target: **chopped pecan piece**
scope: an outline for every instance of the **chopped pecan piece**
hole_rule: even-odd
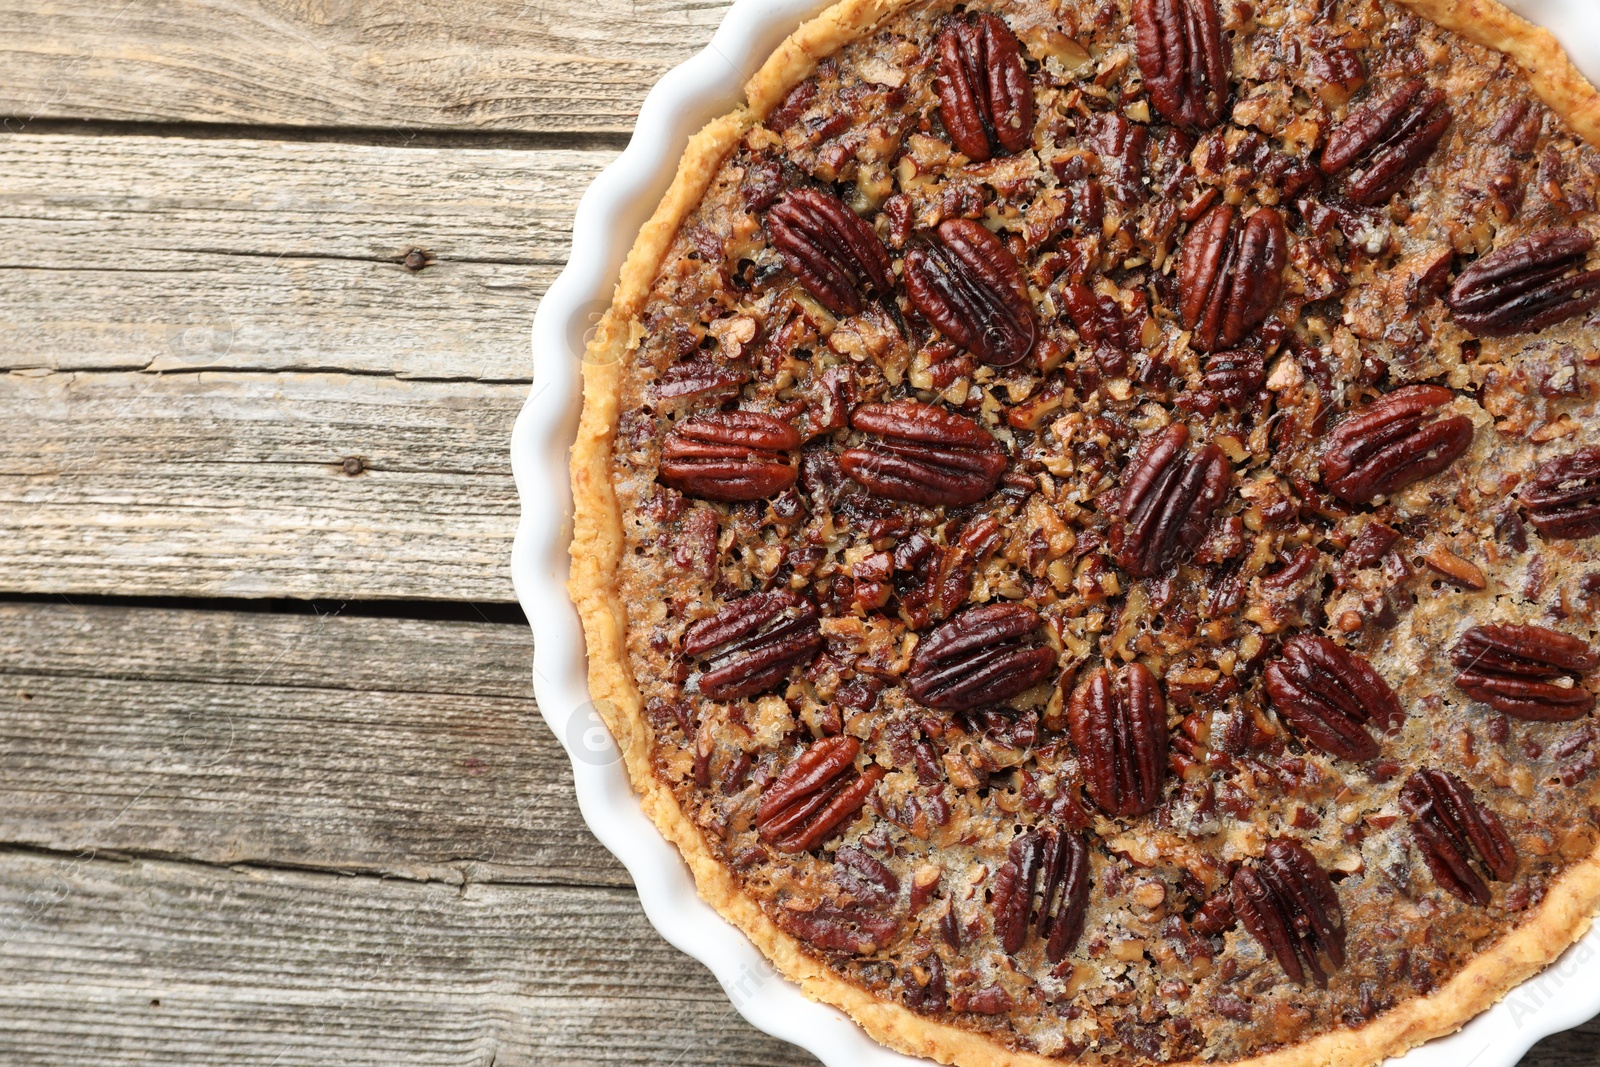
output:
[[[1519,496],[1533,524],[1544,537],[1552,539],[1580,539],[1600,534],[1600,446],[1590,446],[1547,461],[1541,465],[1534,478],[1522,487]]]
[[[1050,647],[1033,644],[1043,621],[1035,610],[1019,604],[1001,602],[981,605],[966,610],[927,635],[916,648],[905,677],[906,690],[920,703],[945,711],[958,712],[1005,701],[1046,680],[1056,669],[1056,654]]]
[[[1519,864],[1515,850],[1494,813],[1481,805],[1465,782],[1446,772],[1424,769],[1412,774],[1401,791],[1400,804],[1411,820],[1412,832],[1426,863],[1440,885],[1461,900],[1482,906],[1490,903],[1490,890],[1472,862],[1474,855],[1492,880],[1509,881],[1514,878]]]
[[[1514,717],[1534,721],[1571,721],[1587,714],[1595,707],[1596,695],[1581,684],[1581,676],[1600,667],[1600,654],[1583,640],[1542,626],[1493,624],[1470,629],[1450,652],[1453,664],[1462,670],[1455,680],[1456,686],[1468,695]]]
[[[1107,667],[1096,670],[1072,696],[1068,714],[1069,729],[1083,766],[1088,791],[1098,806],[1109,815],[1132,817],[1150,812],[1159,802],[1166,776],[1169,744],[1165,700],[1156,677],[1142,662],[1129,663],[1118,680]]]
[[[1324,956],[1335,970],[1344,965],[1346,930],[1338,897],[1330,878],[1301,843],[1285,838],[1269,840],[1259,864],[1241,867],[1231,880],[1234,911],[1250,933],[1279,963],[1291,981],[1304,985],[1307,970],[1318,986],[1326,986],[1327,972],[1322,964]]]
[[[858,773],[855,763],[861,743],[849,734],[819,739],[793,760],[762,794],[757,808],[757,826],[760,838],[781,852],[804,852],[817,848],[859,812],[871,792],[886,770],[873,762]]]
[[[1250,350],[1217,351],[1208,359],[1203,376],[1204,388],[1233,410],[1244,410],[1258,396],[1265,381],[1265,370],[1261,353]]]
[[[1060,290],[1061,303],[1083,341],[1094,346],[1097,361],[1107,374],[1118,376],[1127,373],[1129,353],[1140,350],[1143,327],[1148,317],[1143,293],[1137,293],[1132,313],[1124,310],[1116,298],[1107,293],[1098,293],[1082,282],[1063,285]]]
[[[817,189],[797,189],[788,193],[768,212],[767,225],[771,238],[785,265],[817,300],[836,315],[858,315],[866,305],[862,295],[883,296],[892,288],[890,257],[870,225],[836,197]]]
[[[937,1015],[948,1009],[948,991],[942,962],[937,952],[929,948],[924,959],[903,974],[904,998],[908,1007],[922,1014]]]
[[[1397,732],[1404,724],[1405,712],[1396,693],[1370,663],[1322,636],[1299,634],[1284,643],[1282,657],[1269,664],[1264,671],[1265,686],[1275,709],[1299,734],[1316,747],[1338,758],[1366,761],[1377,757],[1380,748],[1366,727],[1370,721],[1387,733]]]
[[[1310,69],[1321,85],[1319,95],[1330,105],[1343,104],[1366,83],[1365,67],[1358,53],[1349,48],[1335,44],[1322,51],[1313,51],[1310,57]]]
[[[1178,271],[1180,311],[1185,328],[1192,331],[1191,346],[1205,352],[1234,348],[1273,310],[1282,292],[1282,273],[1287,261],[1287,235],[1282,217],[1274,208],[1260,207],[1241,223],[1234,207],[1224,202],[1213,206],[1190,231],[1184,241]]]
[[[1217,445],[1207,445],[1196,452],[1186,449],[1190,431],[1184,423],[1173,423],[1147,441],[1127,467],[1120,501],[1120,520],[1112,529],[1110,542],[1118,564],[1137,577],[1149,577],[1162,571],[1176,561],[1181,553],[1194,550],[1201,543],[1214,510],[1222,503],[1232,483],[1232,470]]]
[[[725,502],[751,501],[767,498],[795,484],[797,473],[791,453],[802,445],[799,433],[790,424],[772,415],[755,411],[713,412],[674,425],[663,444],[659,472],[660,481],[690,496]]]
[[[974,162],[984,162],[999,154],[1015,154],[1029,147],[1034,124],[1034,101],[1018,40],[1002,19],[990,13],[971,17],[953,16],[940,34],[936,43],[941,72],[936,87],[940,103],[940,116],[956,148]]]
[[[1135,35],[1136,59],[1155,110],[1169,122],[1201,131],[1220,122],[1229,96],[1229,56],[1216,0],[1134,0],[1131,14]]]
[[[1428,421],[1455,396],[1447,389],[1438,386],[1412,385],[1395,390],[1351,413],[1327,436],[1323,451],[1322,471],[1325,487],[1337,497],[1349,503],[1366,503],[1444,470],[1469,448],[1474,433],[1471,419],[1462,415]]]
[[[1343,180],[1343,191],[1353,202],[1370,207],[1386,202],[1429,157],[1451,123],[1452,116],[1442,91],[1415,77],[1404,82],[1386,97],[1370,100],[1352,111],[1342,124],[1331,133],[1322,154],[1321,170],[1330,176],[1348,172]]]
[[[942,221],[934,235],[917,243],[905,254],[904,269],[907,295],[918,311],[948,338],[989,364],[1005,367],[1019,363],[1031,353],[1037,337],[1037,320],[1020,266],[1001,240],[980,224],[964,217]]]
[[[855,409],[850,420],[853,428],[876,436],[871,443],[842,452],[839,463],[847,475],[880,497],[931,506],[960,506],[976,503],[991,494],[1007,466],[1006,454],[995,438],[970,418],[907,399],[886,404],[863,404]]]
[[[703,669],[696,683],[700,692],[710,700],[731,701],[768,691],[782,684],[794,670],[810,664],[824,644],[814,604],[788,589],[753,594],[726,604],[714,614],[691,625],[684,634],[683,654],[703,659]]]
[[[1044,942],[1045,959],[1058,964],[1075,946],[1083,930],[1089,891],[1088,848],[1079,835],[1058,828],[1030,829],[1012,840],[1006,861],[996,872],[992,902],[996,932],[1006,953],[1016,955],[1025,946],[1031,926]]]
[[[1460,274],[1448,292],[1446,302],[1456,323],[1478,336],[1496,337],[1535,332],[1588,311],[1600,300],[1600,270],[1582,269],[1595,241],[1587,231],[1574,227],[1549,229],[1518,239],[1477,260]]]

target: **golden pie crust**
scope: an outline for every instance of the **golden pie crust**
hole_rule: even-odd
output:
[[[638,316],[679,225],[700,201],[726,154],[825,59],[913,3],[909,0],[843,0],[804,24],[786,39],[745,86],[746,104],[711,122],[691,138],[673,181],[625,260],[614,298],[583,358],[584,403],[570,466],[575,508],[569,589],[584,626],[591,697],[619,746],[643,809],[688,862],[701,896],[744,933],[808,998],[843,1010],[884,1046],[960,1067],[1056,1066],[1065,1061],[1007,1048],[985,1036],[925,1017],[900,1005],[873,996],[830,971],[768,917],[717,858],[671,792],[653,773],[648,753],[651,732],[625,649],[627,613],[615,582],[624,542],[622,518],[610,474],[626,355],[637,342]],[[1332,1031],[1237,1063],[1257,1067],[1364,1067],[1456,1030],[1550,963],[1587,931],[1600,905],[1599,852],[1570,866],[1526,919],[1431,994],[1407,1000],[1356,1029]],[[1578,73],[1553,37],[1492,0],[1398,0],[1419,15],[1516,60],[1539,97],[1586,140],[1600,147],[1600,94]]]

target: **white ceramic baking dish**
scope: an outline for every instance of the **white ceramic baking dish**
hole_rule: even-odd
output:
[[[744,81],[799,22],[827,6],[818,0],[736,0],[707,48],[667,74],[647,97],[628,148],[591,186],[578,205],[571,260],[540,304],[533,328],[534,385],[514,429],[511,458],[523,510],[511,561],[514,584],[535,636],[534,687],[542,714],[571,756],[579,805],[596,838],[629,868],[649,920],[668,941],[708,966],[724,987],[734,1008],[760,1030],[803,1047],[829,1067],[892,1067],[926,1063],[885,1050],[839,1012],[807,1000],[736,930],[698,897],[687,868],[640,810],[616,748],[588,700],[583,637],[566,589],[571,516],[567,463],[581,405],[580,372],[587,335],[608,304],[623,257],[669,183],[690,133],[737,104]],[[1532,1043],[1600,1014],[1600,930],[1599,926],[1554,964],[1454,1035],[1414,1050],[1403,1058],[1403,1067],[1513,1067]],[[1556,33],[1581,70],[1600,83],[1600,5],[1594,0],[1506,0],[1509,6]]]

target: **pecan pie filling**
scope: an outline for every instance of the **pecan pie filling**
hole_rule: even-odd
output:
[[[614,594],[626,613],[623,656],[643,704],[650,770],[745,896],[832,976],[882,1002],[1021,1052],[1085,1063],[1232,1062],[1366,1025],[1447,982],[1534,912],[1561,876],[1600,847],[1600,634],[1600,269],[1594,246],[1599,156],[1535,95],[1513,62],[1384,0],[1003,0],[908,5],[827,58],[731,147],[670,241],[624,356],[609,469],[623,525]]]

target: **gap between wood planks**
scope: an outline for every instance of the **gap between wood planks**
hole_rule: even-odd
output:
[[[0,135],[99,137],[154,137],[187,140],[248,140],[264,142],[342,144],[355,146],[393,148],[436,148],[532,151],[622,151],[631,140],[632,132],[559,132],[482,129],[437,130],[403,130],[386,127],[310,127],[224,123],[175,123],[81,119],[37,119],[0,115]]]
[[[90,847],[63,849],[18,842],[0,840],[0,863],[8,856],[22,856],[76,863],[132,864],[146,861],[191,866],[248,875],[252,872],[282,872],[323,877],[345,881],[366,879],[386,883],[454,886],[464,893],[476,886],[508,887],[537,890],[578,888],[636,899],[637,892],[632,883],[579,882],[497,877],[479,872],[473,859],[462,857],[452,876],[440,873],[435,876],[387,873],[364,869],[290,862],[261,857],[225,861],[207,860],[180,852]]]
[[[384,618],[426,621],[479,621],[492,624],[527,627],[528,620],[519,603],[422,600],[388,600],[200,597],[162,596],[127,596],[112,594],[81,594],[77,595],[16,593],[0,590],[0,605],[11,603],[135,609],[186,610],[328,617],[336,615],[365,618]]]

